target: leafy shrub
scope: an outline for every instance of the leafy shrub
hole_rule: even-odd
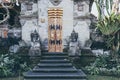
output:
[[[16,54],[11,55],[5,54],[7,55],[1,55],[0,58],[0,75],[1,73],[0,77],[4,77],[15,76],[20,75],[21,72],[29,70],[30,68],[27,63],[28,62],[25,62],[22,58],[21,60],[22,57]]]
[[[6,47],[0,47],[0,55],[3,54],[7,54],[8,53],[8,49],[10,48]]]
[[[96,60],[96,56],[93,54],[91,50],[87,49],[81,49],[81,54],[79,62],[80,63],[82,67],[84,67],[88,65],[90,65],[90,63],[92,63]]]
[[[87,66],[85,68],[82,69],[87,73],[88,73],[88,74],[97,75],[99,74],[99,75],[107,75],[107,76],[119,76],[120,75],[120,64],[117,64],[116,62],[113,61],[112,62],[111,64],[109,64],[109,61],[111,61],[111,58],[108,56],[103,55],[103,56],[100,56],[95,60],[95,62],[89,66]],[[112,63],[113,63],[113,64]],[[113,65],[113,66],[112,66]]]
[[[28,71],[30,68],[27,61],[24,61],[27,59],[23,60],[25,59],[20,55],[16,54],[12,55],[10,55],[8,56],[12,59],[14,59],[13,67],[14,66],[12,70],[13,72],[13,74],[14,72],[16,76],[17,75],[22,72],[24,71]],[[28,58],[28,59],[30,63],[29,57],[25,57]],[[23,58],[23,59],[22,60],[22,58]]]
[[[8,55],[1,55],[0,58],[0,75],[1,73],[0,77],[9,76],[13,75],[12,72],[13,65],[14,61],[14,59],[9,59]]]

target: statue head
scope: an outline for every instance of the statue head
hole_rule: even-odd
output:
[[[31,41],[34,42],[35,42],[39,40],[39,35],[37,31],[38,30],[34,30],[34,31],[35,32],[31,33]]]
[[[76,33],[74,29],[73,30],[70,37],[71,41],[72,42],[76,42],[78,39],[78,33]]]

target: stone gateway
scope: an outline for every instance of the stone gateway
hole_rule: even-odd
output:
[[[31,33],[35,31],[36,30],[39,35],[41,39],[41,44],[43,44],[47,51],[48,50],[50,52],[62,52],[66,44],[66,41],[65,41],[71,34],[73,30],[74,29],[78,34],[78,41],[80,41],[82,47],[89,38],[90,32],[89,27],[91,23],[90,14],[90,1],[88,0],[79,0],[79,2],[74,2],[74,0],[42,0],[32,1],[26,0],[22,2],[21,3],[21,13],[20,20],[22,27],[22,39],[28,44],[32,43],[31,42]],[[46,39],[48,44],[44,44],[44,42]]]

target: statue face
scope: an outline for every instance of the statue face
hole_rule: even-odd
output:
[[[50,0],[50,1],[54,6],[58,6],[62,1],[63,0]]]

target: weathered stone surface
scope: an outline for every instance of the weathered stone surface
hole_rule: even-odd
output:
[[[12,45],[14,46],[10,46],[9,51],[11,53],[17,53],[19,51],[20,47],[19,45]]]
[[[36,67],[35,66],[33,70],[28,72],[24,74],[24,80],[86,80],[86,75],[81,71],[83,70],[78,70],[71,64],[66,55],[68,54],[60,53],[43,53],[43,57],[38,65]],[[51,59],[50,59],[52,55],[53,57],[52,61]],[[47,58],[43,58],[45,57],[47,56]],[[62,58],[58,58],[58,56],[60,57]],[[48,58],[49,56],[50,58]]]
[[[29,55],[32,57],[33,56],[40,56],[41,54],[41,52],[40,43],[36,42],[31,42],[31,47],[29,51]]]
[[[69,51],[69,56],[79,56],[80,54],[80,50],[79,43],[77,42],[70,42]]]

